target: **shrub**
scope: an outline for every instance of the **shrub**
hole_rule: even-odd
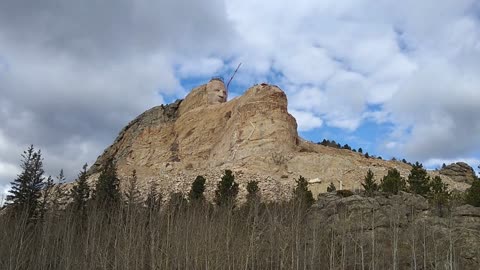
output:
[[[339,196],[344,197],[349,197],[355,194],[350,190],[339,190],[337,192],[336,190],[336,194]]]
[[[336,190],[336,189],[335,185],[331,182],[329,186],[327,188],[327,192],[335,192]]]

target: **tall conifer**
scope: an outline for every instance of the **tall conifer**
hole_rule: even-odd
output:
[[[36,217],[39,213],[41,206],[42,206],[40,200],[45,183],[44,182],[45,180],[43,166],[43,161],[40,150],[36,151],[32,144],[22,155],[23,159],[21,165],[22,171],[11,184],[10,195],[7,196],[7,204],[11,206],[11,209],[18,213],[19,211],[25,213],[29,219]]]
[[[109,207],[117,205],[120,201],[119,179],[117,176],[116,167],[113,160],[109,160],[105,165],[102,170],[99,176],[98,180],[96,184],[95,195],[95,200],[98,205],[104,207]]]
[[[80,212],[84,213],[85,210],[87,205],[88,200],[90,196],[90,188],[87,182],[87,164],[85,164],[82,169],[78,176],[78,177],[71,191],[71,196],[73,200],[72,205],[73,209]]]

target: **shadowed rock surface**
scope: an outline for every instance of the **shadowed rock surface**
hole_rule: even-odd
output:
[[[450,210],[445,208],[441,217],[438,208],[432,208],[426,199],[418,195],[402,192],[397,195],[380,194],[374,197],[362,197],[358,195],[343,198],[333,193],[321,194],[309,215],[311,223],[323,228],[330,229],[340,240],[344,236],[349,240],[349,245],[361,243],[367,251],[371,251],[373,240],[377,248],[377,256],[385,256],[385,267],[390,268],[393,261],[393,248],[397,246],[397,253],[398,269],[413,269],[412,252],[415,251],[417,269],[423,269],[424,262],[428,269],[450,269],[451,264],[456,269],[480,269],[480,208],[468,205],[452,206]],[[424,244],[427,254],[425,263],[423,260]],[[384,269],[381,265],[377,265],[377,269]]]

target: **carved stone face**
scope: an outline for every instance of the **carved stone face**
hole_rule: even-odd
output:
[[[225,86],[223,82],[219,80],[211,80],[207,85],[206,89],[207,93],[207,96],[208,104],[212,104],[225,103],[227,100],[227,92]]]

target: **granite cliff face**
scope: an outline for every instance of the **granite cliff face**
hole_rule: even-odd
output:
[[[475,172],[472,167],[471,167],[467,164],[463,162],[457,162],[446,166],[440,170],[440,174],[443,175],[450,177],[453,180],[457,182],[462,182],[472,184],[473,182],[476,178]]]
[[[314,193],[324,192],[331,181],[339,188],[350,189],[360,188],[360,184],[367,170],[371,169],[379,180],[391,168],[396,168],[405,176],[409,174],[410,166],[401,162],[365,158],[361,154],[346,150],[330,148],[305,141],[298,136],[296,120],[287,112],[287,98],[284,92],[276,86],[266,84],[256,85],[247,90],[243,95],[226,102],[227,94],[223,82],[214,79],[207,84],[195,88],[185,98],[169,105],[155,107],[143,113],[127,125],[120,133],[116,140],[97,160],[89,171],[91,182],[96,179],[102,166],[107,160],[112,159],[116,162],[120,178],[126,179],[135,168],[142,188],[150,181],[155,181],[163,192],[181,191],[187,192],[195,176],[204,175],[207,180],[207,197],[212,195],[216,184],[225,169],[230,169],[234,172],[242,190],[240,196],[245,194],[244,185],[251,180],[258,180],[263,196],[267,199],[287,199],[300,174],[311,181],[310,187]],[[441,176],[453,188],[463,190],[469,185],[464,183],[452,181],[449,176]]]
[[[309,216],[311,220],[305,224],[314,224],[315,228],[311,228],[312,231],[319,228],[327,231],[331,231],[332,235],[341,235],[351,243],[365,243],[365,250],[375,249],[375,254],[380,257],[384,257],[385,266],[380,262],[375,269],[391,269],[391,262],[397,260],[397,269],[414,269],[416,263],[419,269],[451,269],[452,264],[457,269],[479,269],[480,261],[480,208],[467,205],[454,205],[441,208],[432,205],[423,196],[401,192],[397,195],[377,194],[373,197],[363,197],[356,195],[344,198],[333,193],[322,194],[312,208]],[[417,248],[417,263],[412,258],[412,250]],[[396,259],[392,257],[394,248],[397,248]],[[425,261],[420,253],[426,250]],[[341,246],[340,240],[336,245]],[[426,263],[427,267],[423,267]]]

